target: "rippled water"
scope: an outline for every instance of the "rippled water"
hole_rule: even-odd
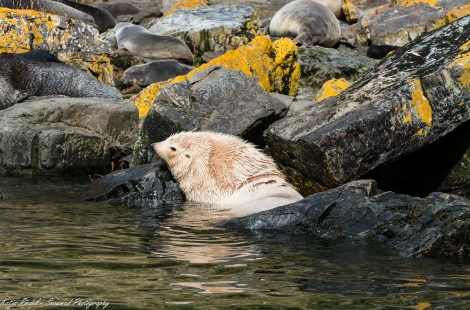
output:
[[[277,232],[236,232],[214,227],[210,224],[224,217],[224,213],[201,206],[188,204],[168,209],[131,208],[103,203],[82,202],[76,198],[87,179],[0,178],[0,189],[9,199],[0,202],[0,308],[53,309],[110,309],[470,309],[470,259],[403,258],[384,246],[320,240],[304,236],[290,236]]]

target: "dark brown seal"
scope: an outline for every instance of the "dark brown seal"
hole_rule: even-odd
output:
[[[95,78],[84,72],[67,64],[53,61],[44,60],[43,55],[39,58],[28,59],[25,55],[10,53],[0,53],[0,90],[0,109],[5,109],[32,96],[61,95],[72,97],[92,97],[115,98],[121,98],[120,93],[114,88],[99,82]]]

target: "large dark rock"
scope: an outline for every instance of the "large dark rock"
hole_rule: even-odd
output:
[[[119,202],[128,206],[149,206],[172,205],[178,205],[184,201],[184,195],[168,170],[160,162],[132,167],[128,169],[118,170],[104,176],[90,183],[84,192],[84,199],[99,202]]]
[[[383,242],[390,245],[405,256],[433,256],[437,255],[460,256],[470,256],[470,246],[468,242],[470,236],[470,200],[459,196],[440,193],[433,193],[425,198],[418,198],[391,192],[381,192],[377,190],[375,180],[359,180],[344,185],[337,188],[313,195],[296,203],[241,218],[237,218],[218,224],[227,228],[236,229],[263,230],[278,230],[294,233],[303,233],[329,239],[349,238],[358,240]]]
[[[159,95],[155,100],[143,124],[143,133],[148,137],[148,141],[153,142],[165,140],[169,135],[180,131],[207,130],[221,132],[240,136],[257,144],[263,144],[262,132],[271,124],[285,115],[287,108],[285,104],[273,97],[259,86],[256,80],[248,77],[239,71],[226,69],[219,66],[213,66],[196,73],[186,82],[167,85],[160,89]]]
[[[331,188],[358,178],[377,167],[411,153],[435,141],[451,132],[470,118],[469,61],[470,16],[461,19],[445,27],[421,37],[401,48],[385,59],[341,94],[302,109],[290,111],[286,117],[272,125],[265,133],[265,140],[270,153],[284,169],[290,177],[290,181],[305,195]]]

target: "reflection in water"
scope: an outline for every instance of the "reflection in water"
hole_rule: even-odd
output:
[[[216,263],[227,262],[232,259],[239,258],[250,258],[254,259],[257,256],[256,251],[251,244],[247,243],[246,238],[221,228],[214,227],[213,224],[229,218],[230,215],[226,210],[220,209],[213,205],[200,204],[189,202],[185,202],[180,209],[173,212],[172,217],[160,225],[149,245],[156,249],[151,253],[157,257],[169,257],[193,263]]]
[[[180,207],[156,208],[132,208],[101,203],[82,202],[75,198],[85,180],[0,178],[0,191],[7,194],[8,200],[0,202],[0,301],[41,300],[43,309],[66,309],[57,305],[69,302],[78,304],[71,309],[85,309],[85,302],[109,302],[107,309],[378,309],[468,309],[470,305],[470,260],[465,258],[418,259],[402,258],[385,246],[342,241],[328,241],[302,236],[291,236],[276,232],[230,232],[210,224],[227,216],[222,210],[211,210],[207,214],[207,206],[185,204]]]

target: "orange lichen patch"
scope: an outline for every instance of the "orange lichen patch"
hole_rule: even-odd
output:
[[[459,49],[462,52],[468,52],[470,47],[470,41],[467,41],[467,42],[461,45]]]
[[[411,90],[411,97],[410,101],[404,104],[402,108],[402,123],[409,123],[416,119],[421,122],[428,126],[432,126],[432,108],[428,99],[424,95],[420,79],[415,79],[409,82]],[[421,135],[426,133],[426,129],[421,128],[417,130],[416,135]]]
[[[200,6],[206,6],[209,4],[207,0],[177,0],[164,15],[164,16],[168,16],[174,13],[175,10],[180,9],[188,8],[192,8]]]
[[[314,99],[315,102],[318,102],[329,97],[336,96],[351,85],[351,83],[346,80],[342,78],[338,79],[332,79],[325,82]]]
[[[197,72],[211,66],[222,66],[228,69],[237,70],[242,72],[246,75],[257,79],[260,86],[264,88],[267,92],[280,92],[292,95],[296,92],[300,78],[300,65],[296,62],[298,53],[297,48],[293,42],[289,39],[282,39],[278,40],[273,43],[267,36],[261,36],[255,38],[249,43],[235,50],[229,51],[223,55],[193,70],[185,76],[179,76],[164,82],[153,84],[145,89],[133,99],[134,103],[139,107],[139,116],[145,116],[148,112],[153,102],[157,96],[162,83],[168,83],[175,84],[189,79]]]
[[[424,95],[420,80],[416,79],[410,82],[411,89],[412,91],[411,96],[411,100],[409,103],[415,110],[415,112],[420,120],[427,124],[425,125],[432,126],[432,109],[430,104],[428,100]]]
[[[411,6],[416,3],[425,3],[431,6],[436,6],[436,5],[438,1],[436,0],[393,0],[393,6],[400,6],[407,7]]]
[[[136,96],[133,102],[137,107],[139,113],[139,117],[142,117],[147,115],[155,99],[158,95],[161,88],[164,84],[163,83],[165,82],[161,82],[157,83],[154,83],[147,87]]]
[[[429,308],[430,306],[431,308],[431,304],[427,302],[420,302],[415,306],[414,307],[415,309],[420,310],[424,310]]]
[[[462,7],[456,8],[446,14],[445,19],[446,24],[450,23],[465,16],[470,14],[470,5],[467,5]]]
[[[455,59],[446,66],[446,68],[460,67],[462,70],[462,74],[460,78],[461,83],[469,92],[470,88],[470,52],[466,52],[468,53],[463,53],[458,55]],[[470,42],[470,41],[469,41],[459,47],[462,52],[465,50],[465,51],[469,48]]]

